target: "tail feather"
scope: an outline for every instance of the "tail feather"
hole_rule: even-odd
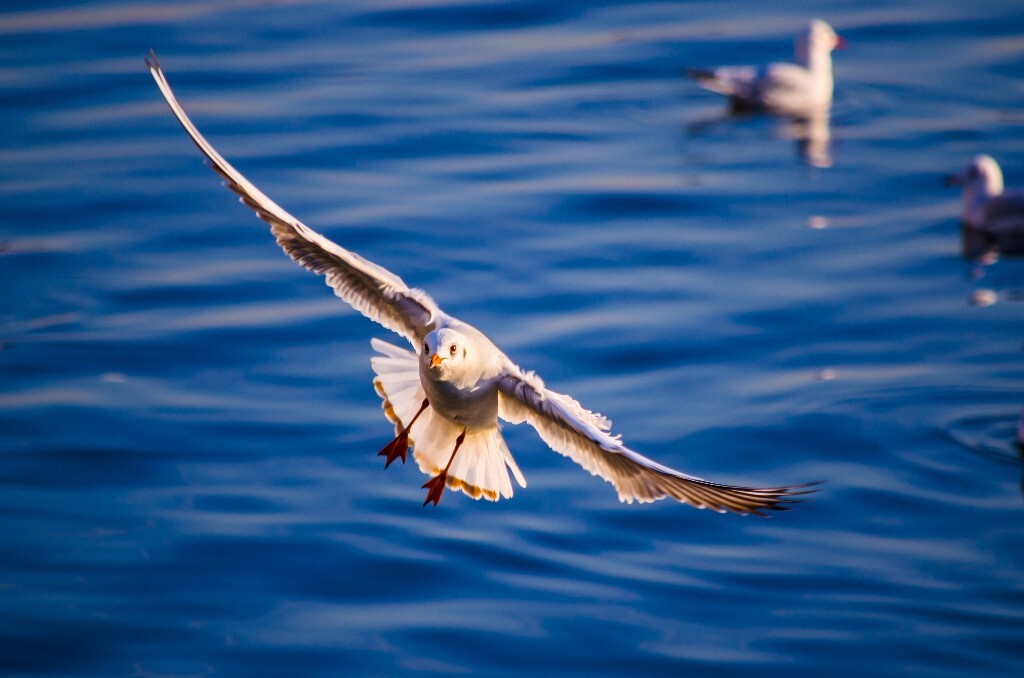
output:
[[[447,485],[475,499],[483,498],[493,501],[514,496],[509,474],[509,469],[521,487],[526,487],[525,479],[507,447],[499,429],[495,428],[468,432],[448,471]],[[420,380],[417,355],[410,351],[374,338],[371,345],[380,354],[371,358],[371,365],[377,376],[374,383],[386,415],[395,425],[397,434],[417,414],[425,396]],[[415,422],[408,434],[414,457],[421,471],[430,476],[438,475],[447,465],[462,427],[441,417],[429,406]]]
[[[727,96],[736,95],[736,89],[734,84],[729,79],[725,78],[715,69],[708,69],[686,68],[686,74],[694,80],[698,86],[713,92]]]
[[[371,357],[371,366],[378,376],[374,381],[375,388],[383,400],[382,406],[388,419],[395,424],[397,434],[415,415],[425,397],[419,378],[418,365],[415,354],[374,338],[371,342],[372,347],[382,355]]]
[[[704,69],[690,68],[686,69],[687,75],[695,80],[698,86],[722,95],[747,100],[757,103],[766,75],[765,70],[750,66],[725,66],[712,69]]]

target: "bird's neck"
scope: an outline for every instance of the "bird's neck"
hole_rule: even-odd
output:
[[[1001,173],[996,174],[994,173],[986,177],[983,188],[985,197],[994,197],[1002,194],[1004,189],[1003,179]]]
[[[820,51],[808,53],[807,57],[803,64],[807,69],[817,76],[822,77],[827,76],[830,81],[832,77],[832,64],[831,51]]]
[[[963,192],[962,201],[962,218],[964,222],[974,226],[979,226],[983,224],[986,204],[988,200],[1001,194],[1003,190],[1002,181],[988,179],[988,181],[968,185]]]
[[[819,97],[824,101],[831,101],[834,84],[833,78],[831,54],[827,51],[823,52],[820,51],[816,53],[811,53],[808,61],[805,65],[809,72],[815,84],[815,89]]]

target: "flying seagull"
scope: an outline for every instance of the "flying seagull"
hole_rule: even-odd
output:
[[[152,50],[145,61],[171,110],[212,167],[247,206],[269,225],[277,242],[294,261],[324,278],[335,294],[364,315],[407,339],[413,351],[374,338],[371,343],[378,354],[370,360],[376,375],[374,385],[383,402],[384,413],[395,426],[396,437],[379,452],[388,466],[400,457],[404,464],[410,444],[421,471],[431,478],[422,486],[428,490],[424,505],[439,503],[446,486],[472,497],[494,501],[514,495],[508,471],[524,489],[527,482],[502,438],[498,422],[529,423],[552,449],[614,485],[622,502],[651,502],[668,496],[694,507],[764,516],[763,509],[782,510],[810,491],[807,485],[754,488],[713,483],[663,466],[626,447],[612,431],[609,419],[583,408],[574,398],[548,389],[536,374],[519,368],[478,329],[443,312],[426,292],[407,286],[398,276],[325,238],[277,205],[225,160],[200,133],[177,100]]]

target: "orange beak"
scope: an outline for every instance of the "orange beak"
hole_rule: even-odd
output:
[[[445,358],[442,357],[435,353],[432,357],[430,365],[432,368],[436,367],[442,363]]]

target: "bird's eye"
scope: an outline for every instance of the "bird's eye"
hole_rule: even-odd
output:
[[[450,348],[450,354],[451,356],[455,356],[457,352],[458,348],[457,345],[453,343]]]
[[[424,343],[423,347],[423,351],[424,355],[428,354],[429,352],[429,345],[426,343]]]

